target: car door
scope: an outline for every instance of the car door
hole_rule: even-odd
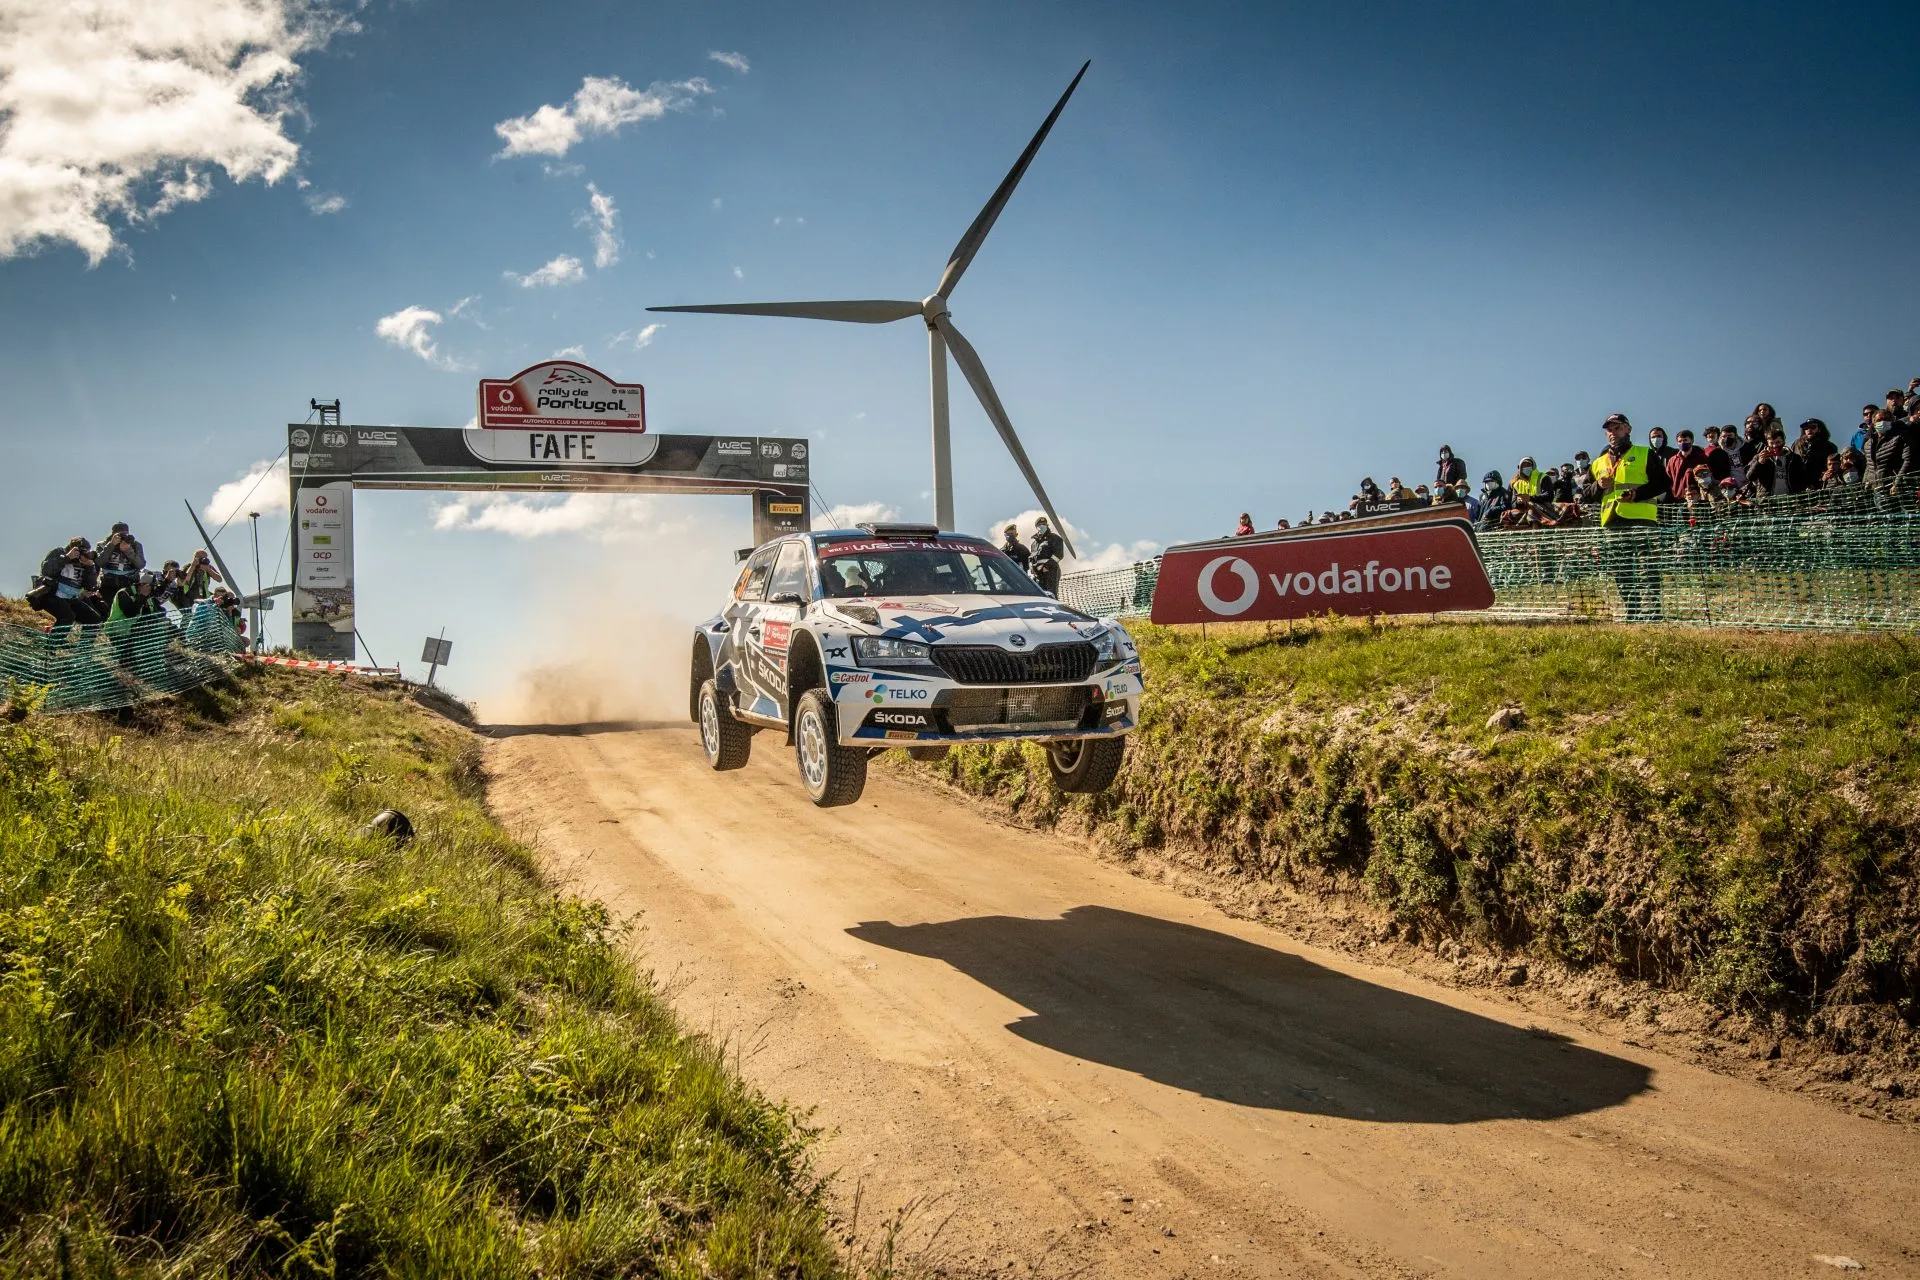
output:
[[[767,695],[756,667],[759,660],[753,645],[760,627],[759,612],[763,605],[766,585],[779,550],[779,544],[771,544],[756,551],[749,560],[733,599],[724,613],[728,625],[727,654],[732,659],[739,709],[766,712]]]
[[[793,630],[805,603],[811,596],[807,560],[807,545],[803,539],[795,538],[779,544],[779,551],[764,592],[765,600],[759,607],[755,625],[749,628],[749,645],[757,650],[756,670],[766,672],[766,690],[784,720],[788,715],[786,677]]]

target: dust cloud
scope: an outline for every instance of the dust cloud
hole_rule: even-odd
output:
[[[563,566],[561,573],[542,573],[513,594],[518,622],[515,648],[529,655],[526,664],[477,698],[479,716],[490,723],[567,725],[618,722],[686,722],[688,714],[687,680],[694,627],[715,613],[739,570],[733,552],[748,541],[743,510],[690,512],[644,499],[572,495],[566,503],[544,504],[511,498],[467,499],[441,513],[439,528],[497,531],[548,542],[549,563]],[[571,570],[591,565],[584,578]]]

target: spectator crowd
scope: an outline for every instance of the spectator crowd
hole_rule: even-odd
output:
[[[1759,403],[1740,428],[1730,424],[1672,433],[1658,426],[1647,433],[1647,478],[1634,489],[1637,499],[1659,505],[1685,504],[1691,508],[1747,508],[1767,498],[1824,490],[1851,489],[1891,493],[1910,480],[1920,481],[1920,378],[1913,378],[1904,390],[1892,389],[1878,403],[1868,402],[1843,445],[1821,418],[1806,418],[1791,437],[1771,404]],[[1600,465],[1583,449],[1569,460],[1541,467],[1533,454],[1519,457],[1510,475],[1486,471],[1477,493],[1470,487],[1468,464],[1444,444],[1439,450],[1433,483],[1408,486],[1396,475],[1383,488],[1366,476],[1344,510],[1308,511],[1301,524],[1322,524],[1411,507],[1459,503],[1479,529],[1570,527],[1590,523],[1603,505],[1612,465],[1603,455]],[[1253,535],[1257,529],[1249,513],[1241,513],[1235,536]],[[1614,414],[1608,422],[1616,427],[1626,419]],[[1295,527],[1282,518],[1277,528]]]
[[[49,631],[62,634],[72,627],[123,621],[172,610],[183,623],[199,610],[212,609],[224,614],[244,636],[245,625],[239,600],[230,592],[206,549],[197,550],[184,567],[177,560],[166,560],[157,571],[149,567],[143,546],[122,521],[96,544],[79,535],[46,553],[25,597],[28,604],[50,617]]]

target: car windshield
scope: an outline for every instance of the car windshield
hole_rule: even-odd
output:
[[[828,598],[983,594],[1044,597],[1045,593],[1003,553],[980,544],[857,541],[822,546],[819,559],[823,588]]]

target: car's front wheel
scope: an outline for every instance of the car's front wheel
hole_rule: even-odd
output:
[[[1124,760],[1126,739],[1122,737],[1069,740],[1047,744],[1047,762],[1049,773],[1057,787],[1064,793],[1091,794],[1105,791],[1116,777]]]
[[[751,727],[735,719],[730,710],[722,701],[714,681],[709,678],[700,686],[698,704],[701,741],[710,765],[716,772],[743,768],[749,761],[753,731]]]
[[[866,778],[868,756],[864,749],[844,747],[838,743],[836,708],[824,689],[807,690],[799,702],[794,717],[794,740],[799,771],[808,796],[817,807],[831,807],[852,804],[861,796]]]

